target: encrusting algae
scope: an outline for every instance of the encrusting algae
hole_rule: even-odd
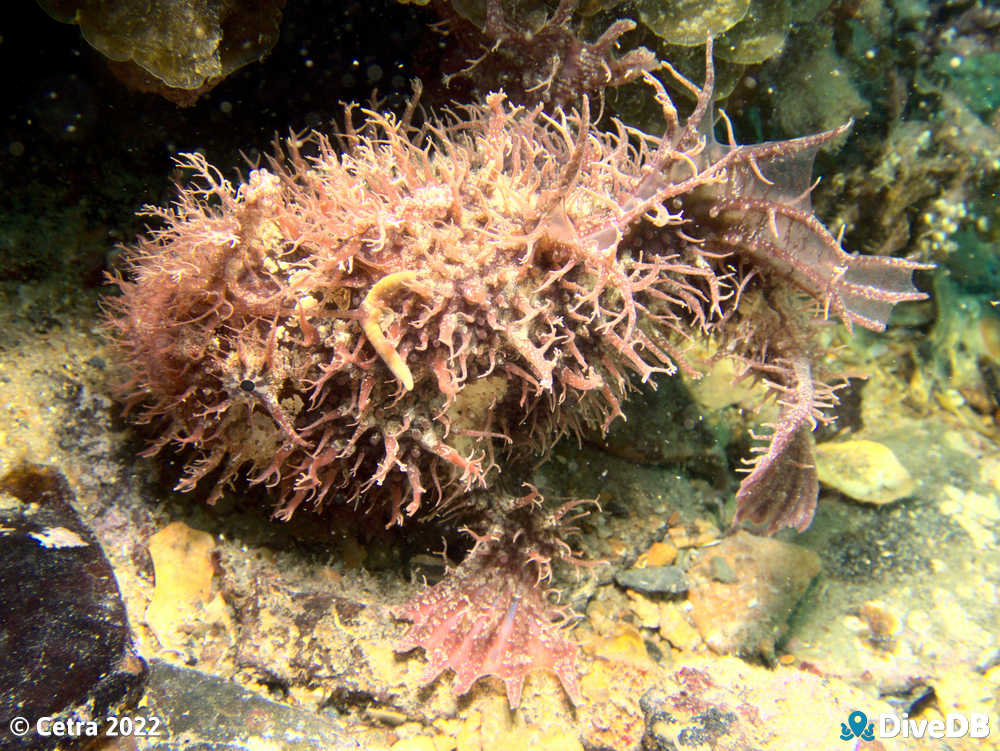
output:
[[[213,501],[237,475],[275,489],[282,520],[305,504],[318,510],[346,502],[390,526],[415,518],[461,517],[475,545],[460,566],[397,612],[414,624],[399,649],[425,648],[428,681],[452,667],[460,694],[482,675],[500,676],[515,707],[529,669],[551,668],[574,701],[580,701],[573,646],[557,625],[562,615],[548,598],[552,559],[575,559],[565,539],[579,503],[547,511],[535,489],[522,497],[474,492],[494,484],[503,461],[546,453],[561,436],[613,422],[628,391],[630,372],[644,380],[690,368],[679,349],[685,339],[712,334],[751,376],[767,380],[783,407],[769,443],[740,487],[738,518],[767,528],[809,525],[817,497],[811,430],[834,394],[813,378],[810,333],[830,311],[847,323],[881,331],[895,302],[924,298],[910,283],[916,261],[848,255],[810,211],[810,181],[813,153],[845,128],[789,141],[746,145],[716,142],[710,126],[713,77],[709,44],[706,82],[699,88],[665,67],[698,98],[690,117],[682,119],[659,81],[646,76],[662,109],[666,132],[658,138],[615,121],[613,133],[594,129],[586,97],[576,111],[511,108],[501,93],[417,125],[415,98],[401,118],[363,109],[360,127],[348,106],[339,150],[323,135],[288,139],[280,152],[236,189],[197,154],[181,159],[197,175],[171,208],[147,210],[162,223],[131,249],[107,321],[132,378],[122,388],[129,409],[159,434],[148,453],[179,447],[191,456],[180,490],[214,482]]]

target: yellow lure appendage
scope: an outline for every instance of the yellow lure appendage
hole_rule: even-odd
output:
[[[415,386],[412,373],[399,353],[385,337],[377,319],[387,310],[382,301],[382,297],[391,290],[415,280],[417,276],[416,271],[399,271],[387,275],[373,285],[360,305],[362,329],[370,343],[389,369],[408,392]]]

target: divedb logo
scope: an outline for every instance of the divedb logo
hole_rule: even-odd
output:
[[[841,723],[841,740],[848,741],[856,738],[862,741],[873,741],[875,737],[882,738],[985,738],[991,734],[990,714],[985,713],[947,713],[943,719],[910,718],[907,714],[900,715],[889,713],[880,714],[872,723],[864,712],[855,709],[848,717],[847,722]]]
[[[944,719],[918,719],[910,718],[906,715],[884,714],[879,715],[876,725],[876,734],[882,738],[908,737],[917,738],[987,738],[990,734],[990,719],[987,713],[947,713]]]

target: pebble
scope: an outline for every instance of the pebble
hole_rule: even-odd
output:
[[[902,630],[902,625],[899,619],[892,610],[883,603],[878,601],[870,601],[862,605],[858,610],[857,615],[864,625],[865,632],[864,636],[869,646],[877,650],[890,653],[895,650],[897,638]]]
[[[640,569],[632,569],[616,572],[615,581],[621,586],[647,594],[682,594],[688,590],[689,585],[687,577],[682,569],[676,566],[656,566]]]
[[[663,541],[653,543],[645,553],[641,554],[635,564],[635,568],[657,567],[670,565],[674,563],[677,557],[678,551],[676,547],[672,543]]]
[[[876,505],[883,505],[912,494],[915,488],[914,480],[889,447],[877,442],[866,440],[856,440],[843,442],[819,444],[816,448],[816,466],[820,482],[855,500]]]

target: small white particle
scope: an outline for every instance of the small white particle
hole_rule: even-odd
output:
[[[37,533],[30,533],[29,536],[36,540],[45,548],[57,548],[80,547],[88,546],[89,544],[72,531],[63,527],[56,527],[54,528],[49,528]]]

